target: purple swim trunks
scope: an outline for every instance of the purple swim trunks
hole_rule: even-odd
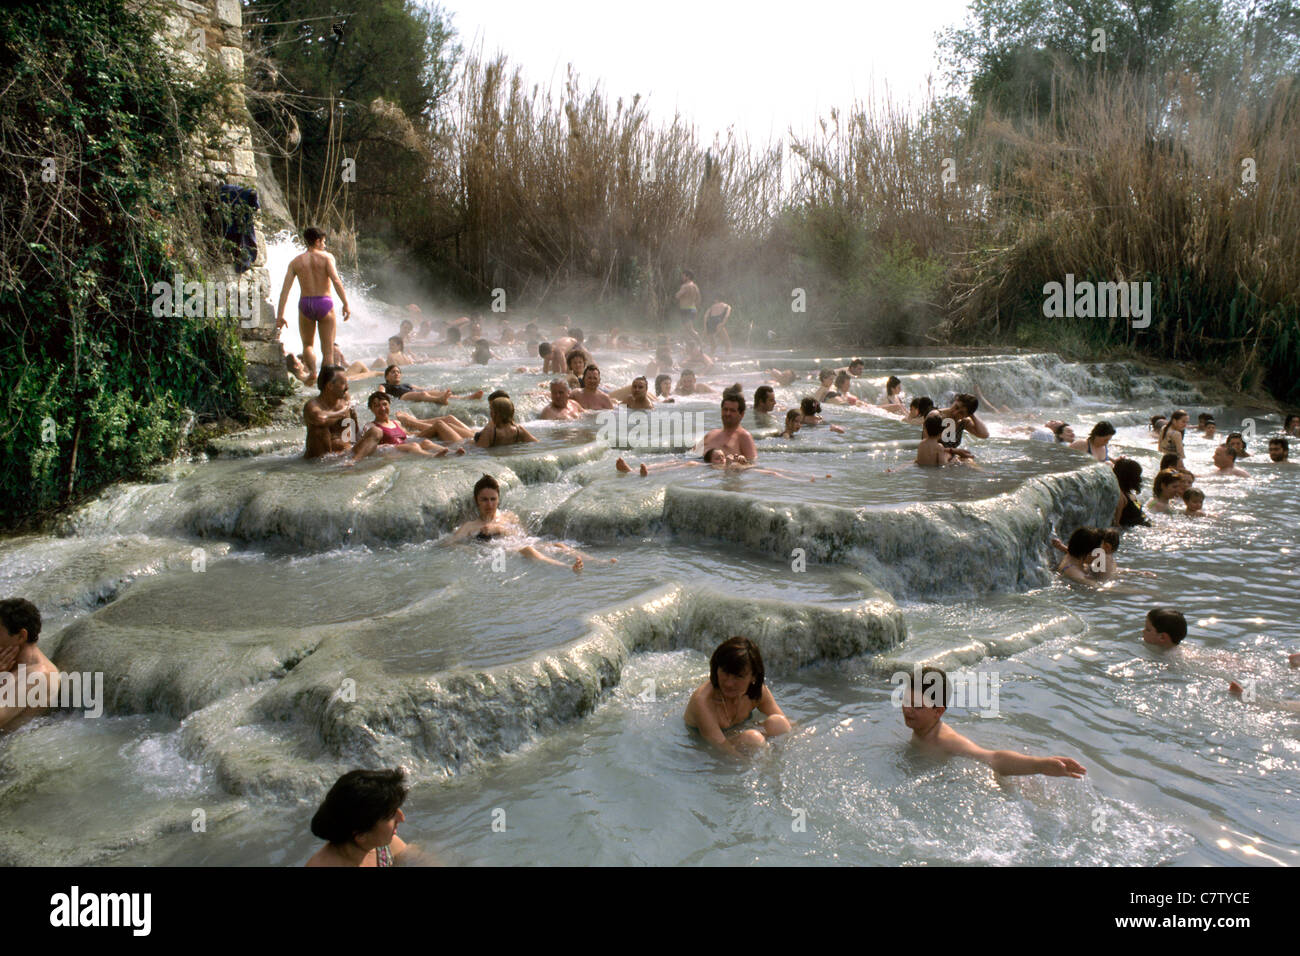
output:
[[[317,321],[326,317],[333,310],[333,304],[330,296],[302,296],[299,300],[299,311],[306,318]]]

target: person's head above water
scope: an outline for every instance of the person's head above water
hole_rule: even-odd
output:
[[[1173,468],[1166,468],[1158,472],[1153,480],[1153,495],[1160,500],[1166,500],[1174,494],[1176,487],[1180,482],[1182,477],[1181,473]]]
[[[1289,443],[1286,438],[1278,437],[1274,437],[1269,440],[1268,449],[1270,460],[1274,462],[1280,462],[1288,460],[1289,450]]]
[[[343,775],[331,788],[311,821],[311,833],[336,847],[344,847],[354,843],[367,852],[390,843],[397,824],[403,819],[400,808],[407,795],[403,769],[388,770],[356,770]]]
[[[821,385],[825,386],[833,382],[835,378],[835,373],[834,369],[824,368],[819,371],[819,381]]]
[[[733,428],[739,425],[746,408],[746,401],[743,394],[729,393],[723,396],[720,405],[722,419],[724,428]]]
[[[401,376],[401,369],[399,365],[394,364],[388,366],[385,370],[384,377],[386,382],[395,385],[400,384]]]
[[[1149,422],[1151,430],[1156,431],[1162,429],[1167,420],[1164,416],[1158,415],[1152,415]]]
[[[1225,444],[1235,452],[1238,457],[1245,455],[1247,451],[1247,445],[1241,432],[1231,432],[1225,440]]]
[[[1099,421],[1093,427],[1090,432],[1087,440],[1089,445],[1100,444],[1104,444],[1108,442],[1109,438],[1115,435],[1116,431],[1113,425],[1107,421]]]
[[[912,398],[909,404],[909,408],[913,417],[917,416],[922,417],[928,416],[929,412],[934,409],[934,404],[931,398],[927,396],[921,396]]]
[[[501,426],[513,424],[514,416],[514,407],[512,402],[507,396],[499,396],[488,402],[492,421],[496,425]]]
[[[21,598],[9,598],[0,601],[0,625],[9,636],[19,638],[22,642],[32,644],[37,642],[42,626],[42,620],[39,610],[31,601]]]
[[[1068,552],[1072,557],[1082,560],[1093,554],[1102,545],[1102,533],[1096,528],[1084,526],[1078,529],[1071,535],[1067,545]]]
[[[1283,431],[1294,437],[1300,437],[1300,414],[1291,413],[1287,415],[1284,420]]]
[[[566,408],[570,398],[570,390],[568,380],[558,378],[551,381],[550,386],[550,390],[552,401],[552,405],[557,408]]]
[[[776,401],[773,386],[761,385],[755,391],[753,398],[753,408],[756,413],[768,413],[775,407]]]
[[[801,410],[792,408],[787,411],[785,422],[785,428],[793,433],[800,429],[801,421]]]
[[[1125,457],[1120,457],[1113,462],[1115,476],[1121,490],[1126,493],[1135,495],[1140,493],[1141,487],[1142,469],[1140,464],[1135,460]]]
[[[834,384],[836,390],[842,394],[847,394],[850,385],[851,377],[848,372],[842,370],[836,374]]]
[[[672,377],[665,373],[659,373],[655,379],[655,389],[656,395],[663,397],[667,397],[671,394],[672,388]]]
[[[373,412],[377,412],[377,406],[381,404],[384,406],[383,411],[386,415],[391,405],[391,396],[387,393],[383,391],[375,391],[368,396],[367,401],[367,407]]]
[[[942,415],[937,410],[933,410],[926,415],[923,426],[926,435],[930,437],[937,437],[942,434],[944,427],[944,420]]]
[[[1190,488],[1183,492],[1183,500],[1189,514],[1200,511],[1203,505],[1205,497],[1204,493],[1198,489]]]
[[[581,380],[583,373],[588,362],[588,357],[581,349],[576,349],[568,353],[566,360],[566,365],[570,372],[576,376]]]
[[[317,386],[322,396],[337,398],[346,394],[348,390],[348,381],[344,369],[338,366],[326,365],[320,370],[317,380]]]
[[[856,377],[860,376],[865,367],[865,361],[859,358],[854,358],[849,364],[848,368],[851,374]]]
[[[473,490],[473,500],[483,520],[489,520],[495,513],[500,501],[500,485],[494,477],[484,474],[475,484]]]
[[[1056,422],[1049,425],[1050,429],[1055,437],[1057,443],[1068,443],[1075,440],[1075,434],[1071,426],[1063,422]]]
[[[648,395],[649,384],[646,376],[638,376],[631,382],[631,393],[638,398],[643,398]]]
[[[964,416],[974,415],[977,411],[979,406],[979,401],[974,395],[967,393],[959,393],[954,396],[952,408]]]
[[[601,373],[599,367],[593,363],[584,367],[582,378],[584,389],[593,390],[597,389],[600,383],[601,377]]]
[[[804,397],[800,403],[800,410],[803,416],[812,416],[819,415],[821,411],[821,405],[814,397]]]
[[[487,365],[492,357],[491,354],[490,343],[485,339],[480,338],[475,343],[473,355],[473,360],[478,364]]]
[[[1221,444],[1214,449],[1212,460],[1216,468],[1223,469],[1234,467],[1238,455],[1235,449],[1226,444]]]
[[[553,347],[550,342],[543,341],[539,343],[537,348],[539,356],[545,359],[549,358],[553,351]]]
[[[1184,615],[1176,609],[1165,607],[1160,607],[1151,610],[1146,617],[1142,636],[1144,641],[1166,648],[1178,645],[1187,635],[1187,624]]]
[[[917,733],[923,735],[930,731],[942,718],[952,694],[951,682],[945,671],[937,667],[926,665],[907,672],[898,672],[892,679],[895,684],[901,684],[903,691],[900,702],[904,722],[907,727]]]
[[[716,648],[710,659],[710,681],[713,687],[723,692],[724,696],[744,696],[755,700],[761,696],[764,683],[765,671],[760,652],[756,644],[745,637],[735,636],[725,641]]]
[[[896,376],[891,375],[887,380],[886,385],[886,395],[893,396],[901,387],[901,380]],[[861,368],[861,360],[856,360]]]
[[[317,243],[320,243],[322,248],[327,238],[327,234],[324,230],[314,226],[310,226],[303,230],[303,239],[308,249],[317,248]]]

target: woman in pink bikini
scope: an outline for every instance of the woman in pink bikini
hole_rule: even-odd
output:
[[[367,405],[376,418],[367,429],[363,437],[356,445],[350,463],[359,461],[378,448],[391,446],[394,450],[438,457],[446,456],[450,449],[420,436],[409,436],[399,423],[389,417],[391,398],[385,391],[370,394]],[[464,447],[456,449],[456,454],[465,454]]]

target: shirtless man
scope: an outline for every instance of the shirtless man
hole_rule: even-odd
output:
[[[57,667],[35,646],[41,629],[40,611],[30,601],[19,598],[0,600],[0,681],[13,683],[15,705],[0,707],[0,731],[12,730],[49,709],[50,703],[58,700],[60,681]],[[34,675],[39,675],[35,680],[44,682],[43,706],[27,706],[26,701],[43,690],[34,686]]]
[[[333,255],[324,251],[326,233],[315,227],[308,227],[303,234],[308,250],[293,259],[288,266],[279,302],[277,321],[277,330],[288,326],[285,314],[287,301],[295,276],[300,284],[299,315],[300,332],[303,344],[303,358],[310,375],[307,385],[315,384],[316,362],[312,344],[319,328],[322,362],[333,354],[336,325],[335,308],[329,293],[331,284],[338,294],[343,306],[343,318],[346,322],[350,315],[350,308],[338,275]]]
[[[584,336],[582,330],[578,328],[569,329],[567,334],[563,335],[552,340],[552,346],[566,355],[573,350],[581,348]]]
[[[703,437],[701,450],[707,461],[709,451],[720,448],[724,453],[741,456],[751,463],[757,459],[756,446],[752,435],[740,425],[746,405],[743,395],[731,393],[722,399],[721,406],[722,427],[709,432]]]
[[[954,398],[952,405],[945,409],[938,409],[946,427],[950,420],[955,426],[955,439],[949,438],[943,440],[943,444],[950,449],[960,446],[963,434],[967,431],[979,438],[989,439],[989,432],[986,425],[976,417],[975,413],[979,405],[979,401],[974,395],[959,393]]]
[[[732,637],[717,648],[710,659],[710,678],[691,695],[684,716],[685,726],[699,731],[704,739],[726,753],[735,756],[747,750],[764,746],[768,739],[790,732],[792,726],[775,701],[770,688],[765,685],[765,669],[757,646],[746,637]],[[748,720],[755,708],[766,717],[758,728],[745,730],[729,740],[725,731]]]
[[[691,271],[683,269],[681,274],[683,283],[675,294],[675,299],[679,317],[687,328],[694,329],[694,323],[701,300],[701,294],[694,280],[694,276]]]
[[[954,451],[944,446],[940,440],[944,428],[941,416],[933,412],[924,421],[925,436],[918,447],[915,464],[919,466],[943,466],[957,460]]]
[[[905,724],[912,732],[911,743],[937,753],[972,758],[987,764],[996,773],[1004,775],[1038,774],[1082,778],[1087,770],[1072,758],[1060,756],[1036,757],[1009,750],[990,751],[977,745],[947,725],[942,720],[951,692],[949,679],[942,669],[926,665],[917,672],[896,674],[893,679],[903,690],[901,708]]]
[[[649,394],[649,384],[646,376],[639,376],[632,381],[630,394],[625,401],[625,407],[630,410],[652,410],[655,406],[654,400]]]
[[[1268,453],[1271,461],[1276,463],[1288,461],[1289,447],[1288,439],[1279,437],[1269,438],[1268,447]]]
[[[573,399],[587,411],[610,410],[614,408],[614,404],[610,397],[599,389],[600,377],[601,373],[598,367],[594,364],[585,366],[582,375],[583,388],[573,394]]]
[[[565,356],[563,351],[556,349],[550,342],[540,342],[537,348],[538,353],[544,362],[540,374],[566,373]]]
[[[716,352],[719,338],[722,343],[724,352],[729,353],[731,349],[731,345],[726,324],[732,313],[732,307],[725,302],[717,301],[705,312],[705,330],[710,350]]]
[[[550,383],[551,402],[541,411],[540,418],[544,420],[575,420],[583,414],[584,408],[577,402],[572,399],[569,386],[567,380],[557,378]]]
[[[761,385],[755,390],[753,402],[753,409],[756,420],[768,418],[775,410],[777,404],[774,389],[768,385]]]
[[[304,458],[316,458],[329,454],[349,451],[354,443],[343,439],[343,422],[351,418],[354,436],[361,434],[355,409],[349,402],[348,379],[337,366],[326,365],[321,370],[317,382],[321,394],[305,403],[302,417],[307,428]]]
[[[1215,474],[1227,476],[1248,477],[1248,472],[1241,468],[1236,466],[1237,452],[1226,443],[1216,447],[1213,456],[1213,463],[1217,470]]]
[[[681,373],[676,388],[677,394],[681,395],[704,394],[716,394],[715,390],[696,381],[696,372],[690,369],[684,369]]]

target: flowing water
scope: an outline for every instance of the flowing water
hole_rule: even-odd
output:
[[[1042,355],[936,356],[872,356],[854,391],[872,401],[895,372],[908,393],[942,400],[976,385],[1013,412],[989,417],[993,438],[971,441],[982,470],[909,468],[919,430],[863,409],[826,406],[845,434],[814,427],[782,441],[777,424],[745,416],[769,473],[729,475],[701,466],[621,476],[613,459],[667,463],[675,454],[614,448],[593,422],[536,425],[540,443],[440,460],[374,457],[352,468],[300,459],[301,428],[290,423],[218,442],[212,460],[169,465],[152,483],[117,485],[65,520],[58,534],[0,540],[0,593],[32,597],[46,616],[41,646],[63,670],[105,674],[105,716],[56,712],[0,739],[0,860],[12,864],[302,864],[317,846],[306,826],[327,785],[350,768],[405,765],[414,783],[401,833],[450,862],[471,864],[706,863],[1296,864],[1300,841],[1295,795],[1300,765],[1300,717],[1226,694],[1229,677],[1252,681],[1260,702],[1300,697],[1283,652],[1300,650],[1296,595],[1300,468],[1271,464],[1258,440],[1244,479],[1209,477],[1211,442],[1188,435],[1188,460],[1211,517],[1155,516],[1155,527],[1126,532],[1118,557],[1128,573],[1115,586],[1088,592],[1054,578],[1050,535],[1108,521],[1119,495],[1108,467],[1014,430],[1032,420],[1063,416],[1081,434],[1103,417],[1120,429],[1111,447],[1141,461],[1148,482],[1158,461],[1145,419],[1178,406],[1213,411],[1225,432],[1249,416],[1261,437],[1280,425],[1275,415],[1206,406],[1190,386],[1128,365],[1075,365]],[[1089,770],[1086,779],[999,778],[981,764],[917,754],[892,699],[891,673],[922,661],[996,680],[996,706],[953,706],[946,719],[984,746],[1077,757]],[[720,759],[683,728],[682,712],[717,643],[736,632],[758,640],[774,693],[796,730],[747,763]],[[470,487],[485,471],[501,480],[503,507],[520,514],[531,538],[581,547],[589,556],[583,573],[537,564],[496,543],[449,544],[448,533],[470,515]],[[517,350],[485,368],[447,357],[403,370],[410,384],[508,389],[525,422],[547,401]],[[700,377],[719,388],[739,379],[751,396],[765,368],[845,364],[844,356],[745,351]],[[1146,609],[1178,605],[1192,626],[1184,647],[1162,654],[1139,639]],[[663,425],[717,426],[717,397],[687,397],[652,413]],[[607,383],[622,384],[642,369],[647,354],[596,350]],[[373,361],[388,325],[373,323],[343,340],[350,357]],[[449,411],[484,423],[486,403],[463,401]],[[777,388],[782,409],[812,387]]]

